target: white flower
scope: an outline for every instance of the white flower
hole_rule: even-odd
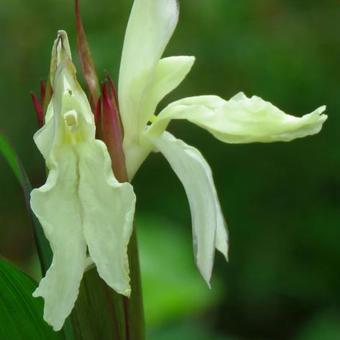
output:
[[[135,0],[127,28],[123,49],[119,80],[119,103],[124,131],[124,149],[130,181],[150,152],[161,151],[184,186],[189,202],[192,216],[194,247],[197,266],[209,286],[213,264],[215,248],[228,257],[228,237],[224,220],[214,183],[211,169],[199,151],[171,135],[166,129],[172,119],[185,119],[207,130],[219,140],[229,143],[239,143],[285,141],[318,133],[327,117],[323,114],[324,106],[300,118],[286,114],[271,104],[257,97],[247,98],[242,92],[228,101],[216,96],[201,96],[182,99],[172,103],[155,116],[156,109],[160,101],[180,84],[192,67],[195,58],[183,56],[160,59],[178,21],[178,8],[176,0]],[[130,292],[127,247],[132,232],[135,198],[132,187],[129,183],[119,183],[113,175],[110,158],[105,144],[95,138],[95,122],[89,103],[77,80],[66,33],[60,31],[53,47],[50,77],[53,95],[46,113],[45,124],[34,136],[35,143],[45,159],[48,170],[48,177],[45,185],[31,192],[31,207],[41,224],[53,251],[53,262],[33,295],[44,297],[44,319],[58,331],[74,306],[83,274],[89,264],[93,262],[103,280],[118,293],[129,296]]]
[[[300,118],[286,114],[271,104],[257,97],[247,98],[242,92],[228,101],[216,96],[201,96],[182,99],[170,104],[157,115],[154,115],[158,104],[164,97],[178,86],[189,72],[194,62],[194,57],[183,56],[160,59],[174,31],[178,18],[178,6],[176,0],[135,0],[130,17],[124,41],[119,79],[119,103],[124,130],[124,148],[130,180],[151,151],[160,151],[166,158],[184,186],[190,204],[193,226],[194,246],[197,265],[204,279],[209,283],[212,270],[215,248],[219,249],[227,258],[228,240],[224,221],[209,165],[198,150],[177,139],[165,130],[172,119],[185,119],[207,130],[218,139],[227,143],[240,143],[286,141],[318,133],[327,117],[323,113],[326,107],[321,107],[311,113]]]
[[[76,78],[76,72],[72,61],[66,32],[60,31],[53,47],[51,67],[51,83],[53,90],[53,95],[47,111],[45,124],[34,136],[35,142],[46,161],[48,176],[46,183],[40,188],[33,190],[31,194],[31,207],[41,224],[53,251],[53,262],[34,293],[35,297],[40,296],[44,298],[44,318],[56,330],[61,329],[66,318],[70,313],[77,298],[81,279],[88,263],[93,261],[101,278],[118,293],[129,296],[130,292],[127,247],[131,235],[135,205],[135,197],[132,186],[127,183],[119,183],[113,175],[110,157],[104,143],[95,139],[95,129],[94,118],[88,101]]]

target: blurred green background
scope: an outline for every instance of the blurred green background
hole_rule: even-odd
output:
[[[137,221],[141,250],[146,314],[149,339],[207,340],[212,339],[274,339],[325,340],[340,339],[340,176],[340,149],[338,143],[340,120],[340,5],[338,0],[237,0],[181,0],[181,14],[178,27],[165,55],[196,55],[197,61],[188,79],[164,101],[200,94],[217,94],[227,99],[241,90],[248,95],[256,94],[270,101],[287,112],[301,115],[327,103],[329,119],[319,135],[288,143],[241,145],[228,145],[220,143],[204,131],[184,122],[173,122],[170,129],[174,134],[200,149],[211,165],[229,227],[231,242],[230,261],[227,265],[218,254],[211,291],[205,286],[195,267],[192,253],[190,212],[183,189],[164,159],[158,154],[151,155],[138,174],[134,183],[138,198]],[[58,28],[67,30],[74,49],[76,43],[72,0],[0,0],[0,130],[9,137],[22,159],[35,187],[43,182],[44,165],[32,139],[37,127],[29,94],[30,90],[38,91],[39,81],[47,77],[51,47]],[[0,253],[37,277],[38,273],[32,233],[20,188],[6,163],[0,158]],[[123,36],[132,1],[122,0],[81,0],[82,15],[98,70],[103,77],[107,71],[117,80]]]

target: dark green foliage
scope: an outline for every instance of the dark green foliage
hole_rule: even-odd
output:
[[[48,242],[45,237],[41,226],[39,222],[32,212],[29,205],[30,197],[30,193],[32,189],[29,179],[24,168],[22,164],[11,145],[9,143],[4,136],[0,135],[0,154],[2,154],[8,163],[20,184],[22,188],[26,204],[27,210],[32,220],[34,228],[34,234],[42,272],[44,274],[47,270],[52,260],[52,253]]]
[[[32,293],[37,285],[32,279],[4,260],[0,259],[0,320],[1,324],[0,329],[0,339],[12,340],[41,339],[46,339],[50,340],[63,338],[60,333],[55,332],[44,322],[42,317],[43,313],[43,307],[42,300],[33,298]]]

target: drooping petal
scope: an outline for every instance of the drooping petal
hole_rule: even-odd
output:
[[[216,229],[215,246],[218,251],[223,254],[226,260],[228,261],[229,240],[229,238],[226,223],[223,215],[222,212],[219,202],[217,198],[217,203],[219,205],[216,209],[217,213],[217,225]],[[217,197],[217,192],[216,194],[215,192],[216,196]]]
[[[323,124],[328,117],[322,113],[325,111],[325,106],[320,107],[311,113],[300,117],[296,117],[285,113],[270,103],[256,96],[248,98],[242,92],[228,101],[216,96],[203,96],[186,98],[172,103],[161,112],[153,129],[153,133],[159,133],[164,129],[171,119],[186,119],[195,124],[207,130],[218,139],[224,142],[229,143],[273,142],[278,141],[289,141],[318,133],[321,129]]]
[[[86,256],[86,245],[82,230],[81,213],[81,209],[78,198],[78,185],[77,162],[76,156],[70,147],[62,147],[55,152],[55,162],[50,171],[46,184],[40,188],[32,191],[31,196],[31,206],[33,211],[39,220],[42,226],[46,236],[50,243],[53,253],[53,260],[51,265],[45,276],[34,293],[35,297],[41,296],[44,300],[44,319],[56,330],[60,330],[66,318],[70,314],[78,295],[79,286],[84,271]]]
[[[178,19],[178,7],[177,0],[135,0],[133,6],[130,16],[125,36],[120,68],[118,92],[119,103],[122,121],[124,129],[124,149],[129,165],[130,151],[139,141],[139,136],[145,127],[145,118],[149,113],[145,111],[145,103],[153,86],[155,79],[156,68],[163,53],[175,29]]]
[[[138,116],[139,121],[144,128],[150,118],[154,113],[159,102],[168,94],[178,86],[189,72],[195,60],[195,57],[182,56],[174,57],[164,58],[159,61],[155,69],[154,83],[152,83],[148,93],[145,97],[144,105],[144,109],[139,118]],[[141,140],[137,143],[128,143],[126,139],[124,144],[129,146],[125,149],[125,153],[128,175],[131,180],[140,166],[147,156],[151,151],[151,149],[146,143]]]
[[[119,293],[127,296],[130,294],[129,275],[129,270],[127,252],[127,247],[132,231],[135,206],[135,197],[132,186],[128,183],[120,183],[114,178],[111,167],[111,162],[105,144],[100,141],[96,141],[92,143],[84,143],[80,145],[77,150],[79,157],[79,173],[80,177],[79,188],[79,195],[83,213],[83,224],[84,232],[90,255],[96,266],[99,274],[107,284]]]
[[[227,234],[225,230],[224,220],[217,195],[210,167],[204,158],[198,150],[186,144],[169,133],[165,132],[159,136],[151,139],[156,147],[166,158],[183,185],[188,198],[192,217],[194,251],[197,265],[203,277],[209,286],[213,266],[215,246],[227,257],[227,249],[228,243]],[[216,237],[222,237],[218,241]]]

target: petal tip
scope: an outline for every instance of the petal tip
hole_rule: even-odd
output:
[[[39,292],[38,287],[32,294],[33,297],[36,298],[41,297],[40,293]]]
[[[212,274],[212,270],[211,269],[207,270],[203,268],[197,263],[198,268],[200,273],[202,277],[206,283],[209,289],[211,289],[211,282],[210,284]]]
[[[212,288],[210,280],[211,279],[207,280],[205,278],[205,281],[207,285],[209,290],[213,289]]]
[[[131,287],[127,288],[123,290],[122,290],[119,292],[120,294],[126,296],[124,297],[130,298],[131,294],[131,288],[129,288]]]

